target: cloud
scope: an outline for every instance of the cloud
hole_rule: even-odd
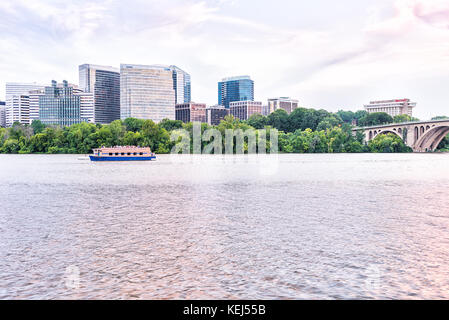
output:
[[[332,0],[319,0],[315,5],[286,0],[289,11],[258,1],[254,2],[253,11],[243,10],[252,3],[235,1],[197,1],[193,0],[147,1],[139,0],[124,2],[113,0],[83,1],[46,1],[2,0],[0,4],[0,33],[5,36],[0,43],[0,96],[4,95],[4,81],[36,81],[48,83],[51,79],[77,81],[77,65],[83,63],[91,63],[117,66],[121,63],[164,64],[176,64],[192,74],[193,99],[199,102],[216,103],[216,82],[224,76],[250,74],[256,83],[256,98],[263,101],[272,96],[296,96],[304,106],[317,105],[333,109],[343,105],[354,110],[370,100],[406,95],[423,103],[430,94],[429,89],[417,90],[421,78],[426,78],[426,88],[430,88],[429,79],[440,81],[448,75],[449,63],[448,1],[420,0],[377,1],[368,5],[355,0],[345,0],[351,9],[334,16],[324,11],[333,6]],[[443,110],[445,94],[439,91],[433,95],[441,97],[436,104],[434,99],[431,106],[437,111]],[[302,24],[311,16],[319,18],[325,16],[326,24]],[[287,17],[284,22],[273,17]]]
[[[415,16],[423,21],[436,27],[443,28],[449,28],[449,3],[446,1],[421,1],[416,4],[413,11]]]

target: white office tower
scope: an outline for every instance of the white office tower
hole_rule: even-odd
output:
[[[14,123],[18,122],[24,125],[26,124],[30,124],[29,109],[29,95],[16,95],[14,96],[9,96],[6,101],[6,116],[5,114],[6,122],[6,126],[11,127]]]
[[[170,67],[157,65],[145,65],[121,64],[120,75],[120,103],[121,119],[131,118],[150,119],[158,123],[165,118],[175,120],[175,94],[173,78],[173,72]]]
[[[44,90],[37,89],[39,90],[33,90],[29,91],[29,116],[30,124],[35,120],[39,120],[39,97],[44,95]]]
[[[96,123],[95,112],[95,104],[94,93],[90,92],[85,92],[82,90],[74,87],[73,91],[73,95],[75,96],[79,96],[80,98],[80,116],[82,120],[87,122],[90,123]]]

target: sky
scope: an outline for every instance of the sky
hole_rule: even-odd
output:
[[[0,0],[0,100],[4,100],[6,82],[35,82],[49,84],[52,79],[78,83],[78,65],[87,63],[120,67],[120,63],[176,65],[192,75],[192,101],[210,104],[217,104],[217,82],[224,77],[243,75],[250,75],[255,82],[255,100],[266,102],[267,98],[286,96],[298,99],[301,106],[311,108],[323,108],[330,111],[362,109],[369,101],[399,98],[408,98],[418,103],[413,115],[423,120],[439,115],[449,115],[449,0],[276,0],[130,0],[126,1],[106,0],[88,1]]]

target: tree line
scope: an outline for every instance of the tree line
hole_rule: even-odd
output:
[[[225,130],[272,129],[277,130],[279,151],[286,153],[325,153],[348,152],[407,152],[411,151],[400,138],[393,134],[380,135],[366,144],[362,132],[352,133],[354,121],[361,125],[377,125],[401,120],[382,113],[368,114],[364,111],[353,112],[349,111],[341,111],[334,113],[323,110],[297,108],[291,114],[279,109],[267,116],[255,113],[245,122],[229,115],[216,126],[211,126],[205,123],[200,124],[202,132],[211,128],[219,130],[224,137]],[[106,125],[86,123],[80,123],[68,127],[48,126],[43,124],[38,120],[33,121],[31,125],[24,125],[16,123],[10,128],[0,128],[0,153],[62,153],[85,154],[90,153],[92,149],[103,146],[132,145],[149,147],[158,154],[169,153],[178,141],[171,141],[170,136],[173,131],[183,129],[193,135],[193,124],[175,120],[164,119],[160,123],[156,123],[151,120],[129,118],[124,120],[116,120]],[[442,147],[449,148],[449,139],[445,139],[442,143]],[[267,153],[271,149],[269,137],[267,143]],[[401,117],[403,121],[412,121],[413,119]],[[203,142],[203,147],[209,142]]]

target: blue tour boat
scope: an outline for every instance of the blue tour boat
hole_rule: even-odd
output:
[[[93,154],[89,155],[90,161],[144,161],[155,160],[156,156],[149,147],[122,146],[118,146],[114,147],[104,147],[96,149],[93,149]]]

